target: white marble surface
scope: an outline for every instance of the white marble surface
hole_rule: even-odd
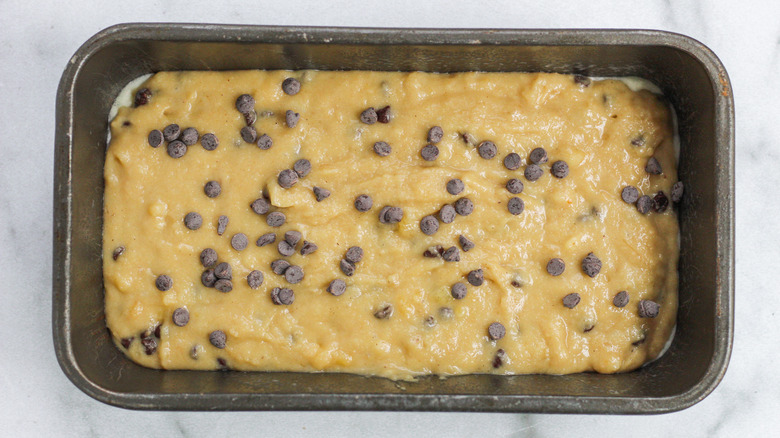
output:
[[[419,0],[234,2],[227,6],[215,1],[149,1],[117,2],[0,0],[0,267],[3,303],[0,307],[0,436],[298,436],[609,436],[776,436],[780,427],[780,350],[778,344],[777,288],[771,275],[780,260],[780,227],[774,226],[780,210],[776,189],[780,184],[780,110],[780,7],[775,1],[592,1],[584,2],[492,0],[480,1],[439,0],[427,3]],[[300,413],[296,412],[216,413],[137,412],[106,406],[84,395],[68,381],[58,367],[52,348],[50,320],[51,294],[52,177],[55,92],[59,77],[69,57],[86,39],[104,27],[124,21],[178,21],[298,25],[523,28],[571,27],[582,28],[653,28],[679,32],[700,39],[718,54],[730,73],[736,100],[737,127],[736,334],[731,366],[720,386],[706,400],[682,412],[657,416],[601,416],[430,413]]]

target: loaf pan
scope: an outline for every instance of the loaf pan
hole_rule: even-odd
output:
[[[729,77],[717,57],[698,41],[673,33],[639,30],[477,30],[278,27],[193,24],[122,24],[103,30],[86,42],[71,58],[61,78],[56,105],[53,259],[53,334],[56,356],[65,374],[81,390],[102,402],[128,408],[178,410],[382,410],[607,413],[635,414],[668,412],[683,409],[703,399],[716,387],[726,371],[733,339],[734,209],[734,109]],[[640,76],[659,85],[677,112],[681,142],[679,174],[687,189],[679,210],[681,240],[679,307],[676,334],[668,351],[661,358],[633,372],[611,375],[587,373],[559,376],[552,375],[424,377],[415,382],[395,382],[383,378],[331,373],[167,371],[138,367],[113,345],[105,323],[101,253],[102,237],[103,176],[109,108],[123,86],[143,74],[166,70],[234,70],[241,69],[377,70],[446,72],[483,71],[580,73],[595,76]]]

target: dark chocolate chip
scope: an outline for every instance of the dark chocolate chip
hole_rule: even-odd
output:
[[[388,319],[393,313],[393,306],[389,304],[382,305],[379,309],[374,312],[374,316],[378,319]]]
[[[278,184],[283,188],[288,189],[297,183],[299,178],[297,173],[291,169],[285,169],[279,173],[278,178]]]
[[[582,264],[582,268],[584,272],[591,278],[596,276],[600,271],[602,267],[602,263],[600,259],[592,252],[583,259]]]
[[[157,323],[159,324],[156,324],[153,330],[153,332],[154,336],[158,339],[161,339],[161,323]]]
[[[212,151],[216,149],[219,145],[219,141],[215,134],[211,133],[207,133],[202,136],[200,140],[201,145],[205,150]]]
[[[654,205],[654,201],[651,197],[647,195],[643,195],[638,199],[636,203],[636,207],[639,212],[643,214],[647,214],[652,209]]]
[[[232,285],[232,281],[227,279],[219,279],[215,282],[214,287],[215,289],[223,293],[227,293],[231,291],[232,291],[233,286]]]
[[[135,338],[132,336],[130,337],[122,338],[120,341],[121,345],[126,349],[129,349],[130,345],[131,345]]]
[[[145,337],[141,339],[141,343],[144,349],[145,355],[151,355],[155,353],[157,349],[158,344],[156,339],[152,337]]]
[[[558,276],[563,273],[565,269],[565,265],[564,261],[560,258],[554,258],[550,260],[547,265],[546,269],[549,274],[553,276]]]
[[[436,246],[428,248],[424,251],[423,255],[424,257],[433,258],[438,257],[442,255],[444,251],[444,248],[440,245],[436,245]]]
[[[380,123],[386,124],[390,122],[391,118],[390,106],[386,106],[376,111],[377,117],[377,121]]]
[[[298,174],[298,176],[302,178],[306,176],[311,172],[312,168],[310,161],[306,159],[300,159],[295,162],[293,166],[293,170]]]
[[[467,276],[467,279],[470,284],[474,286],[481,286],[484,282],[484,273],[482,269],[477,269],[469,272]]]
[[[420,222],[420,228],[423,233],[427,235],[433,235],[438,231],[439,227],[439,221],[433,215],[429,215],[422,218]]]
[[[379,141],[374,143],[373,148],[374,151],[378,156],[385,157],[391,154],[391,147],[387,142],[381,141]]]
[[[243,114],[246,126],[250,126],[254,125],[257,120],[257,115],[256,111],[253,111]]]
[[[226,228],[229,222],[229,218],[227,216],[221,215],[218,219],[217,234],[221,236],[226,230]]]
[[[498,151],[496,146],[493,142],[489,141],[483,141],[478,147],[478,152],[480,156],[484,159],[491,159],[495,157]]]
[[[287,110],[285,116],[285,121],[286,125],[290,128],[294,128],[296,126],[300,119],[300,114],[295,112],[291,110]]]
[[[543,174],[542,169],[536,164],[530,164],[525,168],[524,173],[525,178],[529,181],[535,181],[539,179]]]
[[[439,315],[444,319],[451,319],[454,315],[454,310],[448,307],[441,307],[439,310]]]
[[[232,279],[232,269],[230,265],[226,262],[221,262],[214,268],[214,273],[217,278],[224,279]]]
[[[282,83],[282,89],[284,93],[291,96],[295,95],[300,91],[301,87],[301,83],[296,79],[291,77],[285,79]]]
[[[291,265],[288,261],[282,259],[278,259],[273,261],[270,265],[272,272],[278,275],[283,275],[284,273]]]
[[[570,309],[572,309],[578,305],[580,301],[580,295],[577,293],[570,293],[563,298],[562,302],[564,306]]]
[[[201,251],[200,257],[200,262],[204,267],[208,268],[216,264],[218,260],[218,254],[214,249],[210,248],[206,248]]]
[[[237,98],[236,103],[236,107],[238,111],[242,114],[246,114],[254,111],[255,103],[255,99],[251,95],[247,94],[243,94]]]
[[[214,272],[214,269],[207,269],[202,273],[201,280],[202,284],[207,287],[214,287],[214,285],[217,280],[217,278]]]
[[[217,369],[220,371],[229,371],[230,369],[228,365],[226,360],[223,358],[217,358]]]
[[[459,300],[465,298],[467,294],[467,287],[463,282],[459,282],[452,285],[451,290],[451,296],[455,299]]]
[[[506,329],[501,323],[497,322],[492,322],[488,328],[488,334],[491,340],[499,340],[503,338],[506,334]]]
[[[442,255],[442,258],[446,261],[451,262],[455,262],[460,261],[460,253],[457,247],[453,246],[447,249],[446,249]]]
[[[223,331],[219,330],[214,330],[209,335],[209,340],[211,344],[215,347],[219,349],[224,349],[226,346],[226,335]]]
[[[507,208],[509,212],[513,215],[517,215],[521,214],[524,210],[524,202],[521,198],[517,197],[513,197],[508,200],[507,204]]]
[[[427,161],[434,161],[438,158],[439,150],[437,146],[429,144],[422,148],[420,154],[423,159]]]
[[[302,247],[300,251],[300,254],[304,256],[311,254],[318,250],[318,246],[314,243],[309,241],[304,240]]]
[[[167,126],[163,129],[163,136],[166,141],[171,142],[178,139],[180,137],[181,131],[179,125],[174,123]]]
[[[459,243],[461,247],[461,249],[465,252],[467,252],[474,248],[475,246],[474,242],[473,242],[461,234],[459,237]]]
[[[271,137],[267,134],[263,134],[258,137],[258,138],[256,143],[257,147],[263,150],[267,150],[271,148],[273,145],[273,141]]]
[[[464,190],[465,186],[461,179],[450,179],[446,184],[446,189],[449,194],[454,195],[458,195]]]
[[[155,284],[158,290],[163,291],[168,291],[173,286],[173,281],[170,276],[163,274],[156,278]]]
[[[285,278],[289,283],[294,284],[300,283],[304,277],[304,273],[303,269],[299,266],[295,265],[292,265],[286,269],[284,274]]]
[[[204,186],[204,192],[208,198],[215,198],[221,194],[221,186],[219,182],[215,181],[208,181]]]
[[[565,161],[559,160],[552,164],[551,168],[551,172],[555,177],[560,178],[565,178],[569,173],[569,169],[568,165]]]
[[[434,144],[440,142],[442,139],[444,134],[443,129],[439,126],[434,126],[429,129],[427,136],[427,141]]]
[[[641,318],[654,318],[658,316],[660,309],[660,305],[654,301],[648,300],[640,300],[638,307],[638,313]]]
[[[373,201],[371,197],[365,194],[360,194],[362,195],[357,196],[354,202],[354,205],[357,210],[361,212],[365,212],[371,209],[373,205]]]
[[[161,131],[156,129],[151,131],[148,135],[147,139],[150,146],[154,148],[158,147],[162,144],[163,140],[163,135]]]
[[[147,88],[143,88],[137,92],[134,99],[134,103],[135,107],[144,105],[148,103],[152,96],[152,91]]]
[[[432,315],[428,315],[423,321],[423,324],[427,327],[434,327],[436,324],[436,320]]]
[[[125,247],[124,246],[120,246],[116,248],[115,249],[112,254],[112,259],[115,261],[124,253],[125,249]]]
[[[253,289],[259,288],[262,284],[264,280],[264,276],[262,272],[257,270],[253,270],[248,274],[247,279],[248,286]]]
[[[638,189],[630,185],[623,188],[621,192],[621,197],[624,202],[631,204],[636,203],[639,198],[639,193]]]
[[[167,152],[170,157],[177,159],[182,157],[186,154],[187,150],[187,146],[182,142],[178,140],[174,140],[168,144],[167,148]]]
[[[509,170],[516,170],[520,168],[521,162],[521,156],[516,153],[512,152],[505,157],[503,163],[505,167]]]
[[[462,138],[464,142],[472,146],[476,146],[477,145],[477,141],[475,137],[471,134],[466,132],[462,134]]]
[[[271,295],[272,302],[277,305],[291,305],[294,301],[294,293],[292,289],[286,288],[279,288],[277,287],[272,290]]]
[[[186,326],[189,321],[190,316],[188,310],[183,307],[175,309],[172,315],[172,320],[175,325],[181,327]]]
[[[654,157],[651,157],[648,161],[645,167],[645,171],[650,174],[656,175],[660,175],[662,173],[662,169],[660,164],[658,160]]]
[[[315,186],[312,190],[315,196],[317,202],[320,202],[327,198],[332,194],[329,190]]]
[[[348,276],[350,276],[354,275],[355,271],[355,264],[343,258],[340,262],[340,268],[343,273]]]
[[[672,187],[670,196],[672,202],[676,203],[680,202],[683,196],[684,192],[684,186],[682,181],[677,181]]]
[[[327,291],[334,296],[339,296],[345,293],[346,289],[346,284],[343,280],[339,279],[335,279],[330,282],[329,286],[327,287]]]
[[[448,224],[453,222],[456,216],[455,208],[451,205],[447,204],[442,207],[439,212],[438,215],[439,220],[443,223]]]
[[[400,207],[396,207],[386,206],[381,210],[379,215],[379,219],[381,223],[396,223],[400,222],[403,218],[403,211]]]
[[[522,282],[521,281],[517,279],[513,279],[510,283],[513,287],[519,288],[523,286]]]
[[[292,246],[295,247],[302,238],[302,233],[298,231],[294,230],[289,231],[285,232],[284,236],[284,240]]]
[[[295,252],[295,249],[293,245],[292,245],[288,242],[284,240],[282,240],[277,244],[277,248],[280,255],[290,257],[288,256],[292,256]]]
[[[272,227],[279,227],[284,224],[286,220],[286,216],[282,213],[277,211],[278,212],[273,212],[268,214],[266,218],[267,224]]]
[[[638,147],[644,146],[646,142],[644,136],[640,134],[640,135],[631,140],[631,145]]]
[[[348,261],[352,263],[359,263],[363,258],[364,254],[363,249],[357,246],[351,246],[346,252],[344,258]]]
[[[187,228],[191,230],[195,230],[199,229],[202,225],[202,219],[201,215],[196,212],[190,212],[185,215],[184,219],[184,223]]]
[[[508,191],[513,194],[517,194],[521,193],[524,189],[524,184],[518,179],[513,178],[507,181],[506,186],[507,191]]]
[[[546,150],[540,147],[536,147],[538,148],[533,149],[529,155],[529,159],[531,163],[536,165],[543,164],[548,162],[548,156]]]
[[[506,362],[507,356],[506,352],[502,349],[498,349],[493,359],[492,364],[493,368],[499,368]]]
[[[191,146],[197,143],[199,138],[199,134],[197,130],[193,127],[189,127],[185,129],[181,132],[180,140],[187,146]]]
[[[247,248],[248,244],[248,237],[243,233],[237,233],[232,236],[231,241],[231,246],[237,251],[241,251]]]
[[[456,211],[456,213],[462,216],[468,216],[473,212],[474,208],[474,203],[468,198],[464,197],[459,199],[454,203],[454,207]]]
[[[588,322],[583,329],[583,333],[587,333],[591,331],[595,328],[595,324],[591,322]]]
[[[626,306],[629,302],[629,296],[627,292],[628,291],[621,291],[615,295],[613,299],[613,304],[615,307],[622,308]]]
[[[273,233],[267,233],[262,235],[257,239],[256,244],[259,248],[260,247],[273,243],[276,239],[276,235]]]
[[[591,83],[591,79],[588,77],[583,75],[575,74],[573,79],[575,83],[583,87],[588,87]]]
[[[189,354],[190,356],[193,360],[197,360],[199,356],[199,347],[196,343],[191,349]]]
[[[661,213],[665,212],[669,204],[669,200],[663,191],[659,191],[653,198],[653,211],[657,213]]]
[[[364,110],[360,115],[360,121],[365,124],[371,125],[377,122],[378,116],[374,108],[371,107]]]
[[[250,204],[251,209],[256,213],[260,215],[267,214],[270,209],[270,203],[266,199],[262,198],[258,198]]]
[[[250,126],[243,126],[240,131],[240,135],[244,142],[250,143],[254,143],[257,139],[257,133],[254,127]]]

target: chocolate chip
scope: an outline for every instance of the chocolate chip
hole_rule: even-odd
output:
[[[256,213],[260,215],[267,214],[270,209],[270,203],[266,199],[262,198],[258,198],[250,204],[251,209]]]
[[[475,246],[474,242],[473,242],[461,234],[459,237],[459,241],[461,248],[464,252],[467,252],[474,248]]]
[[[269,135],[264,133],[258,137],[256,144],[258,148],[262,150],[266,150],[270,149],[273,145],[273,141],[272,139]]]
[[[613,299],[613,304],[615,307],[622,308],[626,306],[629,302],[629,296],[627,292],[628,291],[621,291],[615,295]]]
[[[231,246],[237,251],[241,251],[247,248],[248,244],[248,237],[243,233],[237,233],[232,236],[231,241]]]
[[[208,181],[204,186],[204,192],[208,198],[215,198],[221,194],[221,186],[219,182],[215,181]]]
[[[521,156],[514,152],[507,155],[504,159],[503,163],[505,167],[509,170],[516,170],[520,167],[521,163]]]
[[[257,239],[256,244],[259,248],[260,247],[273,243],[276,239],[276,235],[273,233],[267,233],[262,235]]]
[[[446,189],[449,194],[454,195],[458,195],[464,190],[465,186],[461,179],[450,179],[446,184]]]
[[[202,225],[202,219],[201,215],[196,212],[190,212],[185,215],[184,219],[184,223],[187,228],[191,230],[195,230],[199,229]]]
[[[536,147],[538,148],[533,149],[529,155],[529,159],[531,163],[536,165],[543,164],[548,162],[548,156],[546,150],[540,147]]]
[[[152,337],[144,337],[141,339],[141,343],[144,349],[145,355],[151,355],[156,352],[158,344],[156,339]]]
[[[197,360],[199,356],[199,352],[200,348],[199,345],[195,344],[190,350],[189,355],[193,360]]]
[[[154,336],[158,339],[162,338],[161,337],[161,323],[157,323],[154,328],[153,331]]]
[[[396,223],[400,222],[403,218],[403,210],[399,207],[394,207],[388,206],[383,208],[379,215],[379,219],[381,223]]]
[[[484,273],[482,269],[477,269],[469,272],[467,276],[467,279],[470,284],[474,286],[481,286],[484,282]]]
[[[637,210],[642,214],[647,214],[651,210],[654,205],[653,199],[647,195],[643,195],[637,200],[636,205]]]
[[[467,294],[467,287],[463,282],[459,282],[452,285],[451,290],[451,296],[455,299],[459,300],[465,298]]]
[[[289,283],[294,284],[300,283],[304,277],[304,271],[300,266],[292,265],[286,269],[284,274],[285,278]]]
[[[339,279],[335,279],[330,282],[329,286],[327,287],[327,291],[334,296],[339,296],[345,293],[346,289],[346,284],[343,280]]]
[[[448,204],[443,206],[438,213],[438,217],[441,222],[448,224],[453,222],[456,216],[456,212],[453,206]]]
[[[291,256],[295,253],[295,249],[293,245],[292,245],[288,242],[284,240],[282,240],[277,244],[277,248],[280,255],[287,256],[287,257]]]
[[[390,122],[391,119],[390,106],[386,106],[376,111],[377,117],[377,121],[380,123],[386,124]]]
[[[346,252],[344,258],[348,261],[352,263],[359,263],[362,259],[364,255],[363,249],[357,246],[351,246]]]
[[[226,230],[226,228],[229,223],[229,219],[227,216],[221,215],[218,219],[217,234],[221,236]]]
[[[483,141],[478,147],[478,152],[480,156],[484,159],[491,159],[495,157],[498,151],[496,146],[493,142],[489,141]]]
[[[468,133],[463,133],[462,136],[463,141],[468,144],[472,146],[476,146],[477,145],[477,141],[475,137],[472,134]]]
[[[591,322],[588,322],[583,329],[583,333],[587,333],[591,331],[595,328],[595,324]]]
[[[423,233],[427,235],[433,235],[438,231],[439,227],[439,223],[437,219],[433,215],[429,215],[422,218],[420,222],[420,228]]]
[[[181,327],[186,326],[189,321],[189,313],[187,309],[183,307],[175,309],[172,315],[172,320],[175,325]]]
[[[562,302],[564,306],[570,309],[572,309],[578,305],[580,301],[580,295],[577,293],[570,293],[563,298]]]
[[[575,83],[583,87],[588,87],[591,83],[591,79],[586,76],[585,76],[577,74],[573,78]]]
[[[207,269],[202,273],[201,280],[202,284],[207,287],[214,287],[214,285],[217,280],[217,278],[214,272],[214,269]]]
[[[254,143],[257,139],[257,133],[254,127],[250,126],[246,126],[241,128],[240,135],[243,140],[248,143]]]
[[[503,365],[507,358],[507,355],[504,349],[498,349],[493,359],[492,364],[493,368],[499,368]]]
[[[312,190],[315,196],[317,202],[320,202],[327,198],[332,194],[329,190],[315,186]]]
[[[148,103],[152,96],[152,91],[147,88],[143,88],[137,92],[134,99],[134,103],[135,107],[144,105]]]
[[[558,160],[552,164],[551,168],[551,172],[555,177],[560,178],[565,178],[569,173],[569,168],[566,162],[561,160]]]
[[[130,346],[134,340],[134,337],[131,336],[131,337],[122,338],[120,341],[121,345],[126,349],[129,349]]]
[[[422,148],[420,154],[423,159],[427,161],[434,161],[438,158],[439,150],[437,146],[429,144]]]
[[[460,261],[460,254],[458,248],[454,246],[450,247],[450,248],[446,249],[442,255],[442,258],[446,261],[451,262],[455,262]]]
[[[631,145],[638,147],[644,146],[646,142],[644,136],[640,134],[638,136],[631,140]]]
[[[202,136],[200,140],[201,145],[205,150],[212,151],[216,149],[219,145],[219,141],[215,134],[211,133],[207,133]]]
[[[282,89],[284,93],[291,96],[295,95],[299,92],[301,87],[301,83],[296,79],[291,77],[285,79],[282,83]]]
[[[468,216],[473,212],[474,208],[474,203],[468,198],[464,197],[459,199],[454,203],[454,207],[456,211],[456,213],[462,216]]]
[[[209,335],[209,340],[211,344],[215,347],[219,349],[224,349],[226,346],[226,335],[223,331],[219,330],[214,330]]]
[[[286,125],[290,128],[294,128],[297,124],[298,123],[300,118],[300,114],[295,112],[291,110],[287,110],[285,116],[285,121]]]
[[[374,151],[378,156],[383,157],[390,155],[391,151],[391,147],[387,142],[381,141],[379,141],[374,143],[373,148]]]
[[[518,179],[513,178],[507,181],[506,186],[507,191],[508,191],[513,194],[517,194],[521,193],[524,189],[524,186],[522,182]]]
[[[377,122],[378,116],[374,108],[370,107],[363,111],[360,116],[360,121],[365,124],[371,125]]]
[[[437,143],[441,141],[444,133],[442,128],[439,126],[434,126],[429,129],[427,136],[427,141],[430,143]]]
[[[428,315],[423,321],[423,324],[427,327],[434,327],[436,324],[436,320],[432,315]]]
[[[371,197],[365,194],[360,194],[362,195],[357,196],[354,202],[354,205],[357,210],[361,212],[365,212],[371,209],[373,205],[373,201]]]
[[[199,135],[198,130],[192,127],[187,127],[189,128],[184,129],[181,134],[180,139],[186,146],[192,146],[198,142]]]
[[[513,279],[510,283],[513,287],[519,288],[523,286],[522,282],[517,279]]]
[[[229,371],[229,367],[226,360],[223,358],[217,358],[217,369],[220,371]]]
[[[343,258],[340,262],[340,268],[343,273],[348,276],[350,276],[354,275],[356,269],[354,263],[351,262]]]
[[[163,140],[163,135],[161,131],[156,129],[151,131],[148,135],[147,139],[150,146],[154,148],[158,147],[162,144]]]
[[[262,272],[257,270],[253,270],[248,274],[247,279],[248,286],[253,289],[259,288],[262,284],[264,280],[264,276]]]
[[[214,272],[215,276],[220,279],[228,279],[228,280],[232,279],[232,269],[230,265],[226,262],[221,262],[215,267]]]
[[[672,187],[670,195],[672,202],[676,203],[680,202],[683,196],[684,192],[684,186],[682,181],[677,181]]]
[[[243,114],[246,126],[250,126],[254,125],[257,120],[257,114],[254,110],[247,113]]]
[[[654,318],[658,316],[660,309],[660,305],[654,301],[648,300],[640,300],[638,307],[638,313],[641,318]]]
[[[663,191],[659,191],[653,198],[653,211],[657,213],[661,213],[665,212],[669,204],[669,200]]]
[[[583,259],[582,264],[582,269],[588,276],[592,278],[596,276],[600,271],[602,267],[602,263],[600,259],[592,252]]]
[[[439,315],[444,319],[451,319],[454,315],[454,310],[448,307],[441,307],[439,310]]]
[[[488,328],[488,334],[491,340],[499,340],[504,337],[506,333],[506,329],[500,322],[495,322],[490,324]]]
[[[386,319],[393,315],[393,306],[389,304],[384,305],[374,312],[374,316],[378,319]]]
[[[304,256],[311,254],[317,251],[318,247],[315,243],[304,240],[302,247],[300,251],[300,254]]]
[[[514,215],[520,215],[524,210],[524,202],[521,198],[513,197],[508,200],[507,204],[507,208],[510,213]]]
[[[302,178],[306,176],[311,172],[312,168],[310,161],[306,159],[300,159],[295,162],[293,166],[293,170],[298,174],[298,176]]]
[[[302,237],[302,233],[298,231],[294,230],[289,231],[285,232],[284,236],[284,240],[294,247],[300,241]]]
[[[283,275],[284,273],[291,265],[288,261],[282,259],[278,259],[273,261],[270,265],[272,272],[278,275]]]
[[[650,174],[656,175],[660,175],[662,173],[662,169],[660,164],[658,160],[654,157],[651,157],[648,161],[645,167],[645,171]]]
[[[525,168],[524,173],[525,178],[529,181],[535,181],[539,179],[543,174],[542,169],[536,164],[530,164]]]
[[[115,249],[112,254],[112,259],[115,261],[124,253],[125,249],[125,247],[124,246],[120,246],[116,248]]]
[[[291,305],[294,301],[294,293],[292,289],[286,288],[279,288],[277,287],[272,290],[271,295],[272,302],[277,305]]]
[[[247,114],[254,110],[255,104],[255,99],[251,95],[247,94],[242,94],[237,98],[236,103],[236,107],[238,111],[242,114]]]
[[[227,279],[219,279],[215,281],[214,287],[215,289],[223,293],[227,293],[231,291],[232,291],[233,286],[232,285],[232,281]]]
[[[441,256],[444,252],[444,248],[440,245],[435,245],[437,246],[430,247],[425,250],[423,254],[424,257],[433,258]]]
[[[187,150],[187,146],[182,142],[178,140],[176,140],[169,143],[167,147],[167,152],[170,157],[177,159],[182,157],[186,154]]]
[[[283,188],[288,189],[297,183],[299,178],[297,173],[291,169],[285,169],[279,173],[278,178],[278,184]]]
[[[621,192],[621,197],[624,202],[631,204],[636,203],[639,198],[639,193],[638,189],[630,185],[623,188]]]
[[[173,286],[173,281],[170,276],[163,274],[156,278],[155,284],[158,290],[163,291],[168,291]]]
[[[553,276],[558,276],[563,273],[565,269],[565,265],[564,261],[560,258],[554,258],[550,260],[547,265],[546,269],[549,274]]]
[[[181,133],[179,125],[174,123],[167,126],[163,129],[163,136],[166,141],[171,142],[178,139]]]
[[[214,249],[210,248],[205,248],[207,249],[203,249],[200,255],[200,261],[203,266],[208,268],[216,264],[218,257],[217,253]]]
[[[278,212],[273,212],[268,214],[266,218],[267,224],[272,227],[279,227],[284,224],[286,220],[286,216],[282,213],[277,211]]]

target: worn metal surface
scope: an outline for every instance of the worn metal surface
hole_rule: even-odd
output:
[[[734,308],[734,107],[730,84],[724,68],[713,52],[695,40],[667,32],[634,30],[483,30],[308,28],[182,24],[124,24],[105,29],[85,43],[71,59],[62,76],[57,96],[55,150],[53,286],[53,335],[56,354],[63,371],[74,384],[90,396],[112,405],[140,409],[220,410],[396,410],[595,413],[659,413],[683,409],[705,398],[723,378],[732,348]],[[221,69],[277,69],[471,71],[540,71],[608,76],[641,76],[658,84],[677,111],[682,143],[679,172],[687,191],[679,210],[681,227],[680,306],[675,339],[665,356],[635,372],[613,375],[587,373],[563,376],[535,375],[513,376],[473,375],[441,379],[429,376],[410,383],[344,374],[267,373],[176,371],[148,370],[129,361],[112,343],[104,321],[101,253],[103,182],[108,110],[123,85],[143,74],[162,70]]]

